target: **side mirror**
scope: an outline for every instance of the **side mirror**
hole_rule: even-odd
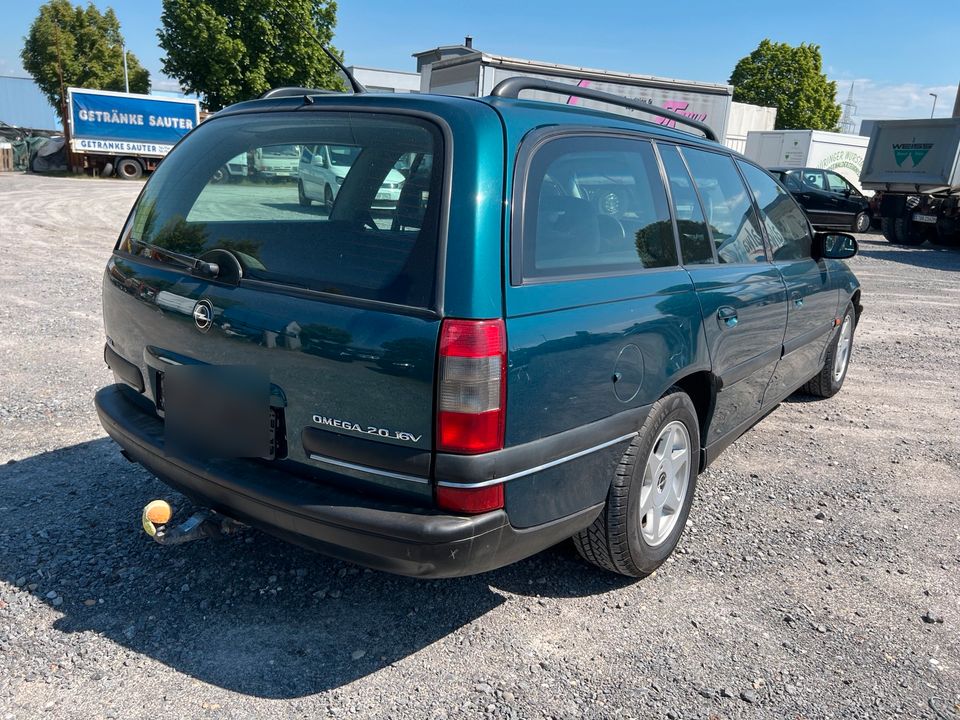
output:
[[[813,254],[815,259],[833,259],[842,260],[854,257],[858,251],[858,241],[851,235],[846,233],[828,232],[822,232],[815,235],[813,246]]]

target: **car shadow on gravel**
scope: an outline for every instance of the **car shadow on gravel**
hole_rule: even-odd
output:
[[[903,264],[920,268],[947,271],[960,271],[960,249],[956,248],[934,246],[927,244],[917,247],[890,246],[887,242],[862,242],[857,255],[867,258]]]
[[[93,681],[110,673],[113,653],[106,646],[96,651],[99,636],[204,682],[261,698],[296,698],[342,686],[422,650],[451,633],[459,633],[458,645],[468,653],[474,633],[471,623],[507,601],[504,594],[563,597],[603,593],[632,582],[586,566],[567,543],[509,567],[475,577],[425,581],[372,572],[318,555],[252,530],[221,541],[205,540],[167,549],[148,540],[139,526],[139,509],[152,498],[165,497],[182,506],[185,501],[138,466],[124,461],[112,441],[102,438],[0,466],[0,579],[19,586],[61,614],[53,626],[64,633],[86,633],[84,670]]]

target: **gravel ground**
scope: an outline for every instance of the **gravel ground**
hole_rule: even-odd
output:
[[[357,569],[249,531],[236,538],[162,549],[137,528],[143,503],[171,492],[142,469],[125,462],[97,424],[91,396],[111,379],[103,364],[99,300],[102,269],[139,184],[0,174],[0,718],[275,718],[299,716],[589,718],[960,718],[960,352],[960,251],[894,248],[877,236],[864,236],[853,266],[862,281],[865,310],[844,391],[830,401],[789,400],[729,449],[701,479],[689,526],[677,553],[655,576],[636,582],[590,569],[566,543],[504,570],[458,580],[418,581]]]

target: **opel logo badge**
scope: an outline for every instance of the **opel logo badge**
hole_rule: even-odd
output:
[[[197,302],[192,312],[193,318],[198,329],[202,332],[206,332],[211,327],[213,319],[213,307],[209,300],[204,299]]]

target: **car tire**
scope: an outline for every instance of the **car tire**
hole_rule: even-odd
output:
[[[130,180],[136,180],[141,178],[144,172],[142,164],[137,160],[133,158],[122,158],[117,162],[116,173],[120,178]]]
[[[829,344],[825,357],[823,366],[816,376],[809,381],[801,388],[801,392],[821,398],[829,398],[838,393],[842,386],[846,376],[852,351],[857,319],[852,303],[848,303],[840,324]]]
[[[327,184],[324,189],[324,206],[328,213],[332,210],[334,202],[334,196],[331,187]]]
[[[695,489],[699,469],[700,441],[699,426],[695,407],[687,394],[675,386],[653,405],[641,429],[619,461],[603,510],[592,525],[576,534],[573,541],[578,553],[587,561],[601,568],[632,577],[644,577],[655,571],[673,552],[685,527]]]
[[[312,200],[308,197],[305,194],[302,181],[298,181],[298,201],[300,206],[305,207],[310,207],[312,204]]]
[[[871,218],[868,212],[864,212],[857,213],[852,228],[852,232],[857,233],[866,233],[870,230],[871,224]]]

